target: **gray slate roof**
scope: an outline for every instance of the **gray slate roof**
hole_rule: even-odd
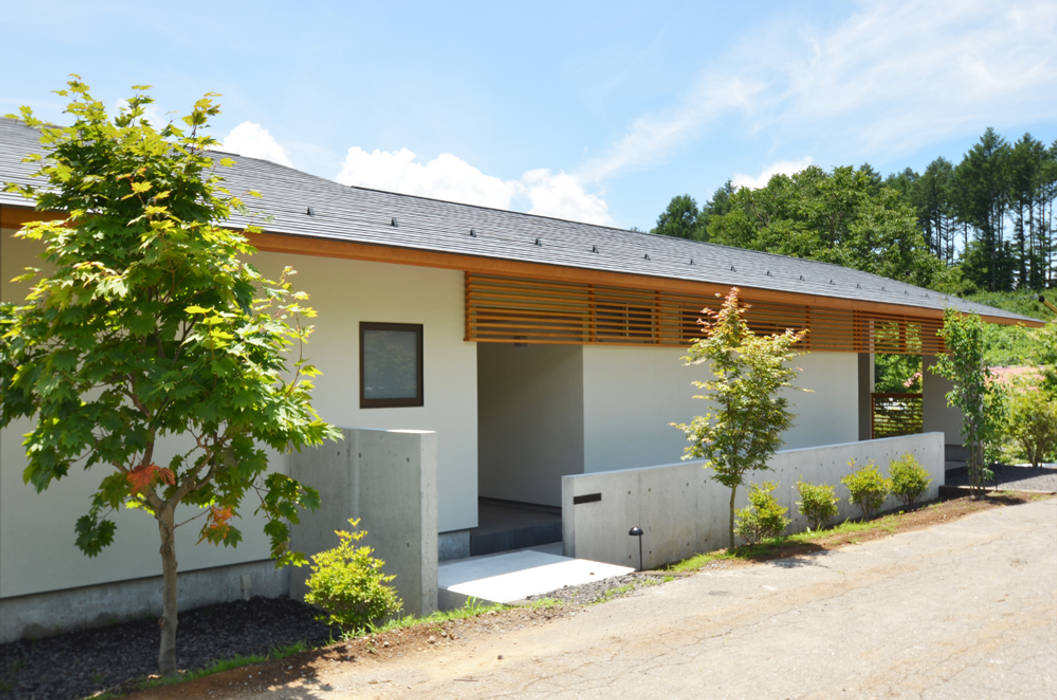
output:
[[[272,217],[262,228],[277,233],[633,274],[935,309],[953,308],[970,313],[1037,322],[1024,316],[842,266],[773,254],[650,234],[345,185],[260,159],[234,155],[236,166],[222,169],[228,188],[236,195],[255,189],[263,195],[262,199],[244,198],[256,214]],[[21,163],[23,155],[40,150],[36,131],[15,120],[0,118],[0,182],[30,183],[37,164]],[[25,207],[26,201],[16,194],[0,192],[0,203]],[[239,226],[251,223],[243,217],[233,217],[231,224]]]

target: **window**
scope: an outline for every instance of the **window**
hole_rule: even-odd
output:
[[[423,406],[423,326],[419,324],[405,324],[360,322],[360,408]]]

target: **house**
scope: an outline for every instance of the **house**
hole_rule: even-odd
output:
[[[612,228],[347,186],[254,158],[238,157],[225,182],[233,194],[255,189],[264,196],[253,203],[266,232],[253,237],[259,269],[274,276],[286,264],[299,269],[298,286],[309,292],[320,317],[307,353],[323,372],[313,403],[323,418],[341,427],[426,429],[437,433],[438,527],[442,557],[466,554],[468,531],[477,525],[480,497],[559,507],[562,476],[677,461],[686,442],[669,424],[700,413],[689,383],[697,374],[679,359],[696,332],[698,314],[736,284],[758,331],[808,327],[799,384],[814,391],[790,396],[797,423],[783,436],[787,448],[842,443],[870,437],[873,352],[937,353],[942,349],[936,334],[946,307],[979,314],[991,322],[1037,324],[1032,319],[840,266]],[[117,541],[97,558],[87,559],[74,546],[73,525],[99,475],[76,473],[39,495],[22,483],[21,423],[0,433],[0,612],[47,607],[40,620],[56,620],[72,608],[104,611],[118,595],[153,595],[158,571],[156,532],[140,514],[119,514]],[[218,589],[210,572],[232,571],[215,595],[279,594],[286,585],[267,560],[267,545],[258,528],[247,526],[238,550],[194,545],[194,533],[183,531],[177,544],[184,590]],[[34,244],[11,238],[20,223],[40,217],[17,195],[0,192],[0,299],[19,300],[25,290],[8,280],[36,261]],[[15,120],[0,119],[0,181],[28,182],[33,166],[19,161],[38,147],[36,133]],[[945,431],[947,443],[958,443],[959,418],[945,406],[943,381],[926,373],[923,403],[924,428]],[[276,455],[275,468],[287,469],[285,456]],[[251,223],[236,216],[231,225]]]

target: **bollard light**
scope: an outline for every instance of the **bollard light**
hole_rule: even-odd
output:
[[[643,570],[642,538],[644,531],[637,525],[631,528],[628,532],[628,536],[633,536],[638,538],[639,556],[639,566],[638,570],[641,571]]]

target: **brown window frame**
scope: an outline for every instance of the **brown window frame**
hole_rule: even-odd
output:
[[[423,324],[373,322],[359,322],[359,380],[360,408],[377,408],[420,407],[424,406],[423,337]],[[365,369],[364,365],[365,357],[365,332],[380,331],[393,331],[414,332],[416,336],[416,395],[412,397],[384,398],[370,398],[365,396]]]

